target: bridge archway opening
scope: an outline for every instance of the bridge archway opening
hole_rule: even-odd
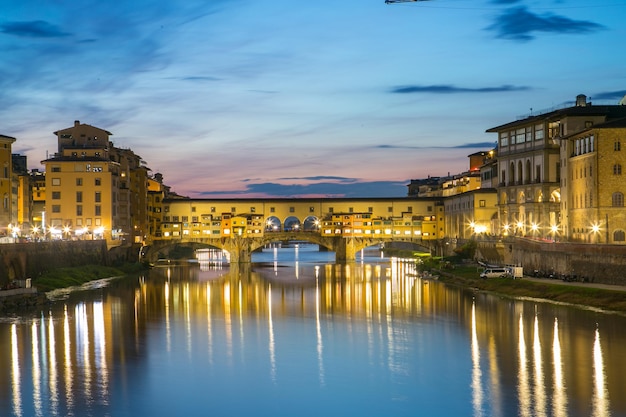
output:
[[[223,248],[210,244],[195,242],[169,242],[171,243],[154,246],[149,246],[142,250],[141,255],[141,259],[151,262],[155,262],[161,259],[169,259],[173,260],[188,259],[196,259],[196,249],[208,249],[218,251],[223,251]]]
[[[284,224],[284,231],[289,232],[293,232],[302,230],[302,225],[299,219],[295,216],[290,216],[285,219]]]
[[[265,224],[265,231],[268,232],[276,232],[281,230],[281,221],[275,216],[271,216],[266,219]]]
[[[312,231],[316,232],[319,231],[320,227],[321,224],[319,219],[315,216],[308,216],[308,217],[304,219],[303,225],[302,227],[303,231]]]

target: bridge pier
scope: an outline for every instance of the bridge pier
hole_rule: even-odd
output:
[[[229,252],[230,256],[230,265],[239,264],[251,263],[252,245],[252,239],[251,239],[238,236],[230,238],[222,238],[222,248]]]
[[[336,258],[336,262],[339,263],[354,262],[356,259],[356,255],[357,251],[355,239],[353,238],[338,238],[336,244],[335,248]]]

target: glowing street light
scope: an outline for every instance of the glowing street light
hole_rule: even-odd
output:
[[[475,225],[474,231],[478,234],[486,233],[487,229],[488,228],[484,225]]]
[[[599,224],[598,223],[594,223],[591,227],[592,234],[591,238],[596,242],[598,241],[598,236],[601,229]]]
[[[537,232],[538,232],[539,228],[538,224],[534,223],[532,223],[531,226],[531,230],[533,234],[534,237]]]
[[[94,228],[93,234],[94,232],[94,238],[97,239],[103,239],[104,237],[104,227],[99,227],[95,229]]]
[[[550,229],[552,236],[553,240],[556,240],[556,236],[558,232],[558,226],[556,225],[552,225]]]

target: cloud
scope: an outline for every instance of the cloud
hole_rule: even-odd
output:
[[[486,148],[490,149],[495,146],[495,142],[479,142],[475,143],[468,143],[459,145],[447,146],[406,146],[392,145],[386,144],[376,145],[375,148],[380,149],[467,149],[479,149]]]
[[[60,28],[45,21],[39,20],[34,21],[7,22],[0,25],[0,32],[20,37],[43,38],[57,38],[70,36],[69,33],[61,31]]]
[[[616,91],[606,92],[599,93],[591,97],[594,99],[603,100],[619,100],[626,96],[626,90],[620,90]]]
[[[229,191],[204,191],[193,193],[203,198],[230,198],[243,195],[248,196],[253,195],[280,198],[304,198],[312,196],[322,197],[361,198],[392,197],[403,197],[407,195],[407,186],[409,180],[404,181],[385,181],[357,182],[347,181],[350,183],[322,182],[310,184],[281,184],[270,182],[247,184],[245,190]]]
[[[184,77],[180,78],[180,80],[185,81],[202,81],[200,82],[207,81],[218,81],[221,79],[220,78],[208,76],[186,76],[188,77]]]
[[[487,87],[475,88],[457,87],[453,85],[430,85],[426,86],[416,85],[410,86],[399,86],[391,89],[391,93],[398,94],[421,93],[447,94],[466,93],[495,93],[502,92],[523,91],[530,90],[530,87],[505,85],[497,87]]]
[[[338,176],[311,176],[307,177],[289,177],[279,178],[279,180],[294,180],[303,181],[301,180],[308,181],[324,181],[322,180],[330,181],[334,181],[338,183],[344,183],[344,184],[357,182],[359,180],[355,178],[340,177]]]
[[[455,146],[451,148],[461,149],[468,148],[468,149],[483,148],[487,148],[491,149],[495,146],[496,142],[492,142],[488,142],[468,143],[464,144]]]
[[[505,39],[524,42],[534,39],[533,33],[539,32],[563,34],[582,34],[596,32],[604,29],[605,27],[599,24],[593,22],[580,20],[573,20],[566,17],[556,15],[549,13],[542,15],[535,14],[531,12],[524,6],[509,8],[496,18],[496,22],[489,26],[487,30],[495,32],[497,38]]]

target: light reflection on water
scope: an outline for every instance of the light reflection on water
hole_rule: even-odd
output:
[[[331,254],[306,245],[295,248],[271,249],[253,255],[254,265],[229,269],[222,264],[173,266],[153,269],[144,276],[111,281],[108,287],[76,292],[35,317],[0,321],[0,415],[22,416],[241,415],[283,415],[510,416],[626,416],[625,382],[624,317],[546,304],[509,300],[442,285],[436,281],[417,278],[414,263],[382,259],[374,253],[364,254],[355,264],[335,265]]]

